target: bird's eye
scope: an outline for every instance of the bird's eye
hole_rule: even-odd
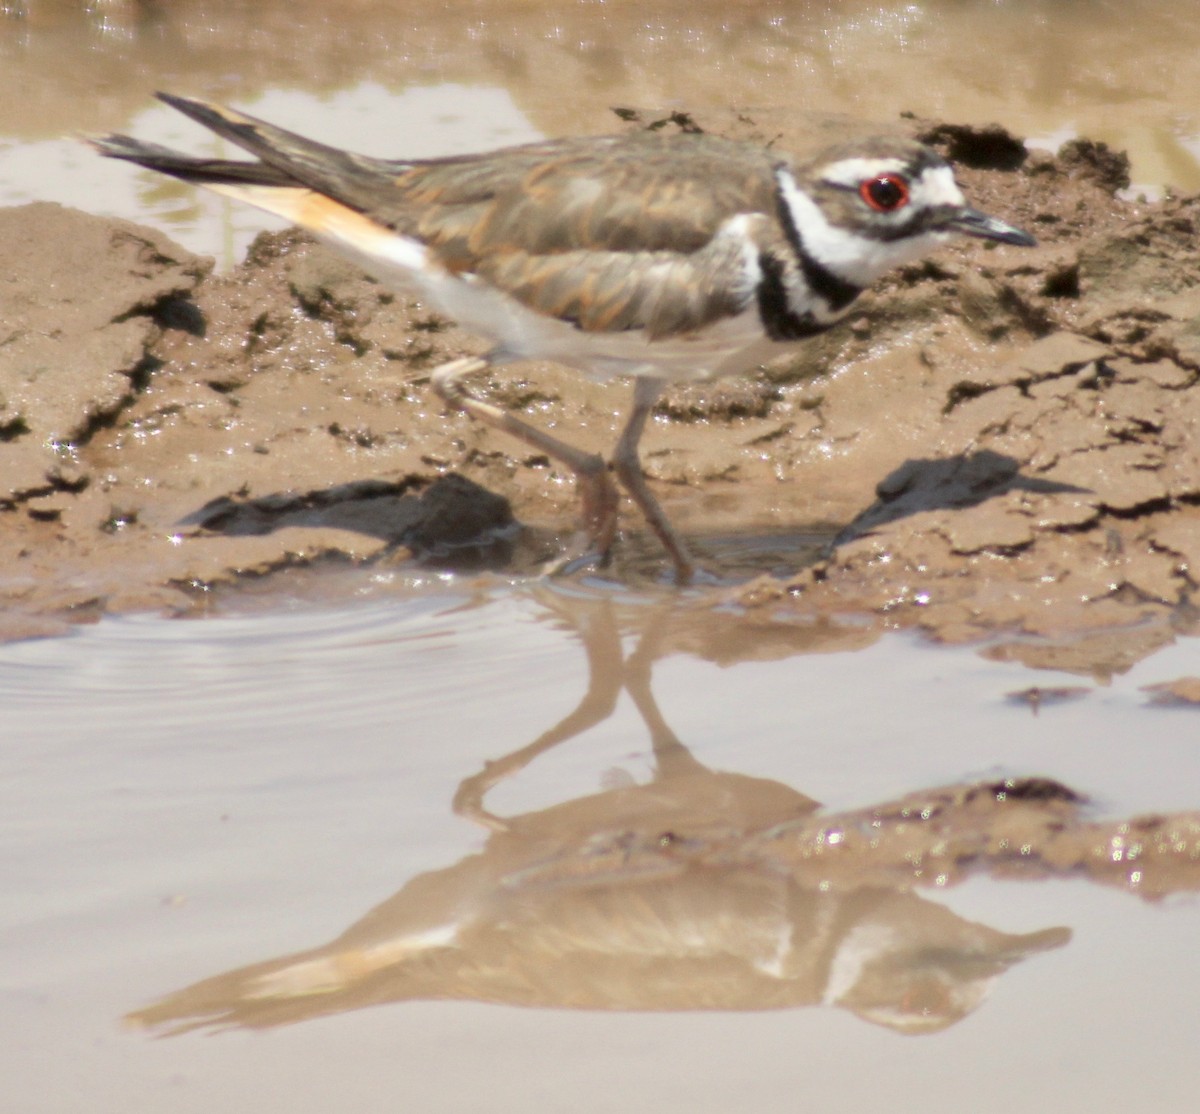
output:
[[[880,212],[892,212],[902,207],[908,202],[910,194],[908,181],[902,175],[891,173],[882,173],[872,178],[866,179],[860,184],[859,190],[861,198],[873,209]]]

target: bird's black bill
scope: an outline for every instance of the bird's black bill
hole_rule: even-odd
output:
[[[949,229],[974,237],[988,239],[1017,246],[1036,247],[1036,240],[1031,234],[972,208],[963,208],[946,224]]]

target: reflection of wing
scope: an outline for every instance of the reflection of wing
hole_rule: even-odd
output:
[[[730,289],[729,276],[742,272],[743,237],[719,235],[731,217],[772,211],[774,194],[770,156],[755,148],[708,136],[649,133],[554,141],[475,155],[409,162],[377,160],[327,147],[232,110],[163,94],[163,100],[260,158],[258,163],[197,159],[119,135],[95,142],[101,151],[231,195],[371,254],[394,230],[419,241],[449,272],[477,274],[537,312],[565,319],[588,331],[619,331],[645,326],[652,338],[685,332],[747,308],[752,290]]]

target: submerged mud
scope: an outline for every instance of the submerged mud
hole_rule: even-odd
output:
[[[971,203],[1036,233],[1036,250],[963,242],[882,282],[845,324],[783,361],[747,377],[671,390],[642,444],[647,473],[719,585],[708,589],[714,602],[827,614],[863,612],[952,641],[1011,632],[993,652],[1090,673],[1120,669],[1195,624],[1190,600],[1200,556],[1200,391],[1200,260],[1194,252],[1200,197],[1126,200],[1127,163],[1101,145],[1076,140],[1055,156],[1030,152],[1001,129],[961,128],[909,119],[902,127],[950,153]],[[441,406],[427,386],[430,369],[485,343],[377,284],[295,231],[261,236],[242,265],[227,276],[150,230],[42,204],[0,211],[10,279],[0,290],[0,438],[6,465],[0,484],[2,636],[21,637],[109,611],[152,608],[187,614],[214,588],[330,560],[369,567],[418,560],[529,573],[559,550],[576,517],[571,478],[542,456]],[[629,400],[629,384],[596,385],[553,365],[523,364],[489,371],[479,387],[499,403],[586,447],[610,450]],[[803,151],[813,145],[813,126],[771,112],[671,120]],[[751,561],[726,559],[721,539],[789,532],[831,541],[818,560],[797,544]],[[632,511],[614,577],[655,577],[664,566]]]

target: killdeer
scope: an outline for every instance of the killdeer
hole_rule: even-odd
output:
[[[489,365],[528,358],[561,362],[598,381],[624,375],[634,379],[633,407],[612,455],[612,470],[667,549],[681,583],[691,578],[694,562],[645,482],[637,448],[652,407],[669,381],[710,379],[751,369],[838,322],[862,291],[887,271],[924,255],[956,233],[1017,245],[1034,245],[1029,234],[966,205],[948,164],[934,151],[906,139],[876,138],[834,148],[809,161],[711,135],[649,133],[555,140],[460,157],[386,161],[325,146],[225,107],[161,93],[160,99],[257,157],[255,162],[195,158],[118,134],[93,141],[98,151],[201,185],[282,216],[330,242],[373,274],[495,343],[488,355],[456,359],[435,369],[431,384],[446,403],[522,440],[571,469],[577,477],[590,555],[605,560],[616,538],[619,496],[606,463],[470,393],[466,379]]]

